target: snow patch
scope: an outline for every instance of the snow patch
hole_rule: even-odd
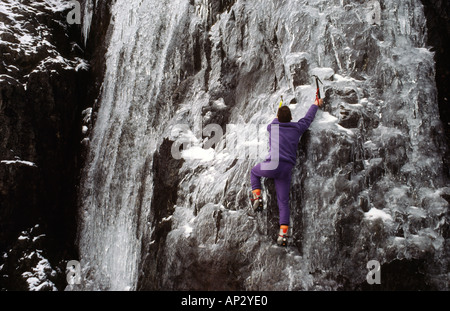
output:
[[[48,260],[43,257],[37,252],[35,253],[40,260],[35,267],[33,267],[31,272],[25,272],[21,274],[26,280],[28,284],[29,291],[39,291],[44,289],[47,290],[57,291],[55,284],[49,280],[48,281],[48,276],[56,277],[56,272],[51,266]]]
[[[328,80],[332,80],[333,77],[335,73],[333,69],[331,68],[327,68],[323,67],[325,68],[314,68],[311,70],[311,74],[314,75],[316,75],[321,81]]]
[[[209,149],[205,149],[199,146],[194,146],[190,148],[181,152],[182,156],[185,160],[199,160],[203,162],[212,161],[214,158],[215,153],[214,149],[210,148]]]
[[[225,103],[223,98],[219,98],[219,99],[213,102],[212,104],[213,108],[220,109],[225,109],[227,107]]]
[[[371,208],[369,211],[364,214],[364,218],[368,220],[372,220],[380,219],[383,221],[391,221],[393,220],[391,216],[382,210],[375,208]]]
[[[21,164],[32,167],[36,167],[38,166],[34,163],[29,161],[17,160],[2,160],[0,163],[8,165],[19,164]]]
[[[193,231],[193,227],[189,224],[185,224],[183,227],[184,231],[184,234],[186,238],[190,236]]]

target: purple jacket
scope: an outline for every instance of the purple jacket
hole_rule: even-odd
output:
[[[297,122],[291,122],[283,123],[278,121],[277,117],[268,125],[267,129],[269,132],[269,144],[270,148],[268,157],[265,159],[268,161],[272,159],[275,160],[277,157],[276,147],[279,146],[279,155],[278,159],[283,162],[287,162],[295,165],[299,140],[303,133],[307,130],[314,119],[319,106],[313,104],[309,109],[304,118],[301,119]],[[279,141],[277,145],[276,129],[272,134],[273,126],[274,124],[278,125]]]

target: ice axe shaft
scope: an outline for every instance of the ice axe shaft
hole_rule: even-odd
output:
[[[321,97],[320,92],[319,81],[322,85],[323,84],[321,80],[320,80],[318,76],[314,75],[313,74],[314,79],[315,77],[317,90],[316,95],[316,99],[320,99]]]

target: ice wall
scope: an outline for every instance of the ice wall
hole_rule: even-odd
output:
[[[356,289],[365,283],[368,260],[377,260],[385,267],[394,262],[418,262],[428,287],[447,288],[446,230],[449,189],[444,178],[442,166],[443,141],[436,100],[433,54],[426,45],[426,28],[422,5],[419,0],[399,1],[180,1],[118,1],[113,5],[111,35],[97,120],[91,136],[90,154],[84,175],[80,235],[80,252],[86,280],[83,288],[104,289],[219,289],[279,290]],[[260,161],[267,141],[265,126],[273,119],[280,96],[290,105],[295,119],[302,118],[316,96],[312,75],[321,77],[326,105],[301,141],[291,190],[292,240],[287,250],[275,246],[277,215],[273,186],[269,180],[264,185],[265,212],[256,216],[248,216],[249,174],[251,167]],[[174,152],[174,142],[185,143],[184,151]],[[404,276],[393,273],[384,280],[400,281]],[[215,131],[215,137],[206,131],[209,124]]]

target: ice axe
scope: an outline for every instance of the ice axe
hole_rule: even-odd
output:
[[[312,76],[315,78],[317,90],[316,93],[316,97],[317,101],[319,99],[321,99],[319,84],[319,81],[322,85],[323,84],[321,80],[320,80],[318,76],[314,75]]]

